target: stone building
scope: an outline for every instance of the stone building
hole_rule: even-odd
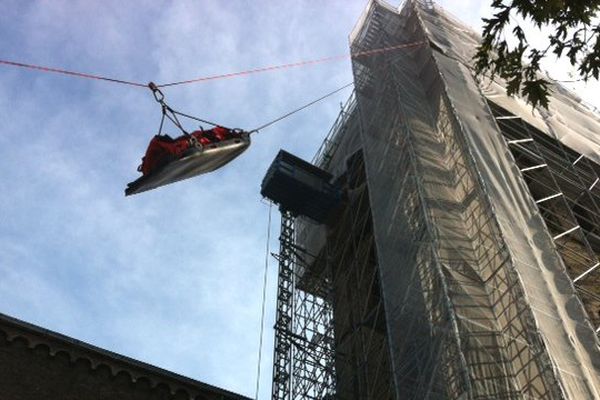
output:
[[[97,347],[2,314],[0,314],[0,399],[5,400],[250,400],[245,397]]]

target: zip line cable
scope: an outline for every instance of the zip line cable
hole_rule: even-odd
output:
[[[117,79],[105,77],[97,75],[85,73],[71,71],[55,68],[36,65],[17,62],[5,60],[0,60],[0,64],[36,70],[45,72],[56,73],[72,76],[84,78],[100,80],[123,84],[132,86],[143,87],[148,86],[145,84]]]
[[[159,88],[220,79],[225,79],[245,75],[308,65],[349,58],[356,58],[373,55],[399,49],[415,47],[428,43],[425,41],[416,41],[418,42],[407,43],[348,54],[333,56],[317,59],[285,64],[271,66],[224,74],[202,77],[189,80],[157,85],[153,83],[147,84],[106,77],[98,75],[55,68],[0,59],[0,64],[51,73],[56,73],[71,76],[105,81],[138,87],[150,87],[154,94],[155,98],[163,106],[163,116],[161,120],[161,130],[166,117],[184,132],[184,134],[187,134],[177,119],[177,115],[215,126],[219,126],[213,122],[176,111],[172,109],[163,102],[164,97]],[[337,93],[353,84],[349,83],[327,94],[254,129],[249,132],[256,133],[290,116],[311,106],[316,103]]]
[[[428,42],[425,41],[419,41],[370,50],[359,52],[352,54],[346,54],[333,56],[317,59],[302,61],[291,63],[264,67],[242,71],[217,75],[201,77],[193,79],[170,83],[157,85],[159,87],[168,87],[185,84],[195,83],[213,80],[230,78],[240,76],[277,70],[327,62],[331,61],[356,58],[404,48],[415,47]]]
[[[210,81],[214,80],[231,78],[246,75],[290,68],[322,63],[350,58],[350,59],[373,55],[385,52],[406,48],[416,47],[428,43],[427,41],[420,41],[416,42],[402,44],[348,54],[334,56],[285,64],[264,67],[223,74],[201,77],[193,79],[163,84],[156,85],[157,88],[175,86],[185,84]],[[56,68],[0,59],[0,64],[51,73],[56,73],[71,76],[105,81],[138,87],[147,87],[147,84],[102,76],[88,73],[79,72]]]
[[[255,400],[258,400],[260,384],[261,370],[262,353],[264,330],[265,317],[266,297],[269,261],[270,247],[272,206],[273,202],[269,202],[268,221],[267,234],[266,249],[264,273],[263,281],[260,326],[259,343],[258,356],[257,375],[255,395]]]
[[[158,87],[170,87],[185,84],[204,82],[214,80],[232,78],[247,75],[272,71],[290,68],[322,63],[347,58],[346,54],[341,56],[333,56],[319,59],[303,61],[286,64],[276,65],[229,73],[208,76],[182,81],[158,85]]]

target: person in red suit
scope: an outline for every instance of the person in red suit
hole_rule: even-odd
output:
[[[200,147],[240,137],[241,131],[225,128],[217,125],[215,128],[208,130],[201,130],[195,131],[188,135],[183,135],[174,139],[167,135],[155,135],[150,142],[138,170],[145,176],[151,174],[155,171],[163,167],[170,162],[178,159],[184,156],[187,151],[195,147]]]

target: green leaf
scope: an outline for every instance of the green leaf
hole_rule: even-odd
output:
[[[572,65],[577,67],[579,73],[584,79],[600,77],[600,25],[592,23],[597,20],[600,9],[600,0],[493,0],[491,4],[494,11],[492,17],[483,19],[482,41],[473,59],[476,74],[489,73],[493,76],[498,75],[507,82],[507,91],[510,95],[519,93],[535,107],[548,105],[549,83],[539,77],[542,60],[549,54],[566,58]],[[549,43],[548,48],[538,48],[529,43],[523,27],[511,23],[511,15],[518,15],[531,22],[540,29],[546,27],[553,33],[548,35]],[[516,40],[516,44],[509,46],[506,39],[511,34]]]
[[[537,80],[524,81],[522,84],[523,88],[521,93],[531,105],[535,108],[541,105],[543,108],[547,108],[549,104],[549,95],[548,82],[543,79],[535,79]]]

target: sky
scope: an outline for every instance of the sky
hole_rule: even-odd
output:
[[[125,184],[138,178],[137,167],[151,137],[157,132],[161,111],[148,89],[0,66],[0,290],[1,312],[98,346],[253,398],[255,388],[263,274],[265,266],[269,206],[259,195],[261,179],[280,147],[310,161],[352,89],[347,89],[255,135],[250,149],[228,166],[210,174],[125,199]],[[43,65],[145,83],[151,81],[163,83],[348,53],[348,35],[367,2],[299,0],[291,2],[230,0],[226,1],[37,1],[3,0],[0,16],[0,59]],[[232,127],[251,129],[352,81],[350,60],[345,60],[168,88],[163,91],[172,108]],[[270,258],[260,398],[269,398],[276,285],[276,263]],[[481,27],[480,17],[489,12],[488,1],[440,1],[442,6],[474,28]],[[276,252],[279,215],[274,206],[269,249]],[[579,84],[575,89],[593,103],[597,86]],[[565,66],[550,71],[559,78],[569,75]],[[192,131],[198,126],[190,120],[186,126]],[[165,131],[178,135],[171,126]]]

